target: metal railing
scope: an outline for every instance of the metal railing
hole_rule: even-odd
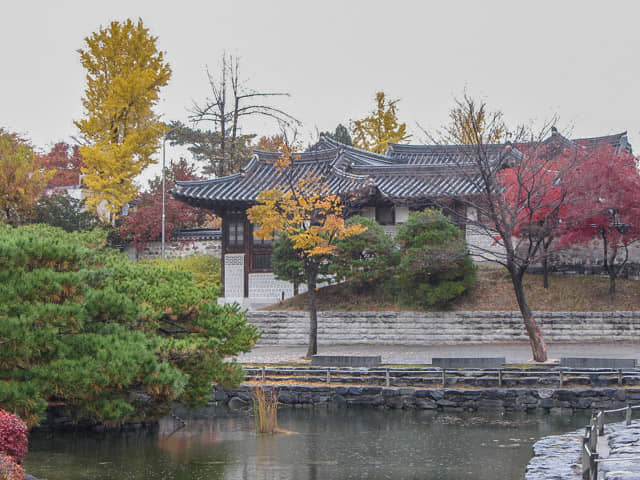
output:
[[[582,445],[581,457],[583,480],[598,480],[598,464],[604,462],[610,462],[632,460],[640,460],[640,455],[636,456],[618,456],[611,458],[601,458],[597,452],[598,437],[604,435],[605,415],[615,414],[625,412],[625,422],[627,426],[631,424],[632,414],[633,410],[640,410],[640,405],[634,406],[627,405],[626,407],[612,410],[600,410],[597,414],[593,416],[590,423],[586,428],[585,434]]]

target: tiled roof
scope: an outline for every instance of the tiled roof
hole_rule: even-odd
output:
[[[455,166],[467,164],[473,164],[469,159],[477,154],[477,147],[468,145],[407,145],[390,143],[388,150],[386,155],[390,158],[397,164],[426,165]],[[489,161],[496,161],[505,157],[505,145],[501,144],[491,144],[482,146],[484,154]],[[512,153],[518,156],[519,152],[516,151]]]
[[[365,192],[369,195],[377,194],[395,203],[421,201],[446,196],[465,196],[479,192],[480,179],[471,158],[475,153],[474,147],[457,145],[409,145],[391,144],[386,155],[376,154],[345,145],[328,138],[322,139],[308,151],[298,154],[299,158],[289,168],[289,178],[297,179],[306,176],[322,177],[329,193],[344,195]],[[178,199],[191,204],[217,209],[235,206],[248,206],[256,203],[258,194],[263,190],[279,188],[287,190],[288,181],[274,165],[280,154],[271,152],[255,151],[252,160],[240,173],[210,180],[177,182],[171,193]],[[516,161],[523,155],[515,146],[509,144],[482,146],[487,161],[498,167]],[[604,141],[614,145],[629,148],[625,133],[604,137],[570,140],[564,138],[555,131],[551,138],[574,145],[594,145]]]
[[[615,148],[618,148],[626,152],[631,153],[632,149],[628,139],[626,131],[621,133],[604,136],[584,138],[569,139],[560,134],[554,126],[552,129],[552,134],[543,143],[547,144],[552,143],[556,143],[564,147],[580,146],[588,148],[593,148],[601,145],[608,144]]]

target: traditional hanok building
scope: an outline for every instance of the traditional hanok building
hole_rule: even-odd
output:
[[[290,168],[292,178],[301,178],[307,175],[322,177],[329,194],[339,194],[344,200],[348,216],[359,215],[374,219],[390,233],[407,219],[410,211],[443,204],[443,198],[448,202],[447,207],[463,217],[473,216],[475,212],[465,211],[464,203],[458,200],[478,193],[474,176],[469,174],[473,167],[468,161],[467,146],[415,145],[391,144],[385,155],[376,154],[338,143],[328,138],[323,138],[313,148],[300,154]],[[286,189],[287,183],[274,163],[280,154],[255,150],[253,158],[240,173],[210,180],[177,182],[171,193],[177,199],[192,205],[210,209],[222,218],[222,256],[223,302],[237,302],[246,307],[270,304],[294,295],[294,288],[292,284],[274,279],[271,262],[272,243],[253,236],[254,227],[247,218],[247,209],[256,204],[258,195],[261,191],[275,188]],[[591,139],[568,140],[555,131],[547,141],[576,144],[587,144],[605,141],[622,148],[630,148],[625,134]],[[516,149],[498,145],[486,145],[486,151],[489,158],[504,164],[515,163],[522,154]],[[474,232],[467,230],[468,239]]]

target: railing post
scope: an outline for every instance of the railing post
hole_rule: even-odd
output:
[[[390,386],[390,376],[389,369],[387,366],[385,373],[385,386],[388,387]]]
[[[592,453],[590,457],[590,475],[589,480],[598,480],[598,464],[597,462],[599,455],[598,453]]]
[[[582,454],[581,458],[582,462],[582,478],[585,480],[589,480],[590,476],[590,453],[588,450],[588,428],[583,439],[582,446]]]
[[[446,374],[445,369],[442,369],[442,384],[444,388],[446,385]]]
[[[627,426],[631,424],[632,410],[631,405],[629,404],[627,404],[626,415],[626,420],[625,418],[626,424]]]
[[[265,380],[265,368],[263,365],[261,368],[261,381],[264,382]]]
[[[623,383],[623,379],[622,370],[620,369],[618,369],[618,385],[622,385]]]
[[[331,375],[330,370],[331,369],[327,368],[326,377],[326,383],[329,384],[331,383]]]
[[[604,436],[604,412],[600,411],[597,415],[598,435],[602,436],[603,434]]]
[[[559,377],[559,386],[562,387],[563,385],[563,374],[562,370],[560,370],[558,371]]]
[[[593,456],[593,454],[597,449],[597,443],[598,439],[597,430],[595,423],[595,418],[590,427],[589,448]]]
[[[502,387],[502,370],[500,367],[498,370],[498,386],[501,387]]]

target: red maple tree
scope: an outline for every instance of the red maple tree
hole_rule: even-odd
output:
[[[140,194],[136,202],[136,209],[125,218],[120,230],[121,237],[128,240],[130,245],[140,251],[144,248],[147,242],[160,240],[162,233],[162,181],[160,176],[157,176],[149,182],[149,191]],[[200,226],[210,220],[210,212],[204,209],[189,206],[184,203],[173,199],[167,194],[165,198],[165,231],[169,234],[177,229]],[[174,186],[175,181],[194,180],[199,179],[194,167],[188,164],[186,160],[182,159],[177,162],[171,162],[167,169],[166,178],[166,190],[170,190]]]
[[[629,246],[640,239],[640,175],[637,168],[637,159],[629,152],[604,143],[586,154],[580,164],[572,173],[572,187],[574,191],[574,200],[568,204],[562,216],[564,227],[559,243],[560,248],[580,244],[588,244],[598,239],[602,250],[603,266],[610,279],[609,294],[613,297],[615,293],[615,282],[629,258]]]
[[[543,268],[544,288],[548,288],[548,259],[552,246],[563,230],[562,218],[577,192],[573,187],[573,177],[571,173],[580,160],[579,150],[569,148],[558,148],[554,145],[533,143],[518,145],[518,149],[523,155],[524,160],[510,167],[499,171],[497,175],[498,182],[503,190],[503,201],[506,208],[501,213],[504,225],[508,225],[512,236],[518,239],[517,250],[526,251],[527,264],[536,261],[541,262]]]
[[[37,160],[44,170],[55,170],[55,175],[47,183],[48,188],[62,187],[79,185],[81,182],[81,168],[85,166],[78,146],[71,146],[65,142],[59,142],[54,145],[49,153],[36,156]]]

